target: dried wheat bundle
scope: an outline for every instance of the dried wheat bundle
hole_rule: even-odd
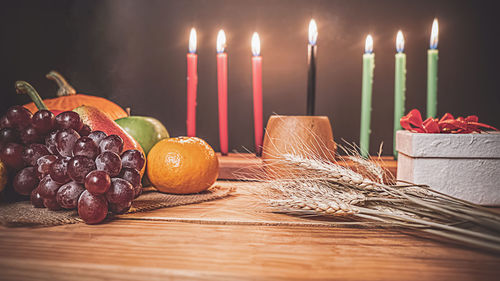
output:
[[[371,223],[375,221],[392,226],[416,229],[462,243],[494,251],[500,253],[500,216],[483,207],[445,195],[433,190],[427,186],[396,182],[374,161],[361,158],[354,147],[343,148],[351,156],[347,157],[356,164],[354,168],[349,168],[341,163],[330,161],[319,155],[334,152],[323,151],[317,152],[325,147],[319,142],[313,150],[306,146],[292,148],[279,155],[273,155],[265,161],[263,169],[261,168],[239,173],[240,178],[244,180],[257,180],[265,183],[266,188],[254,191],[273,206],[285,212],[323,215],[328,216],[348,216],[363,222]]]

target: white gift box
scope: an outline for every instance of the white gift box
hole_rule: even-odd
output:
[[[407,131],[398,131],[396,137],[396,148],[398,152],[398,162],[397,179],[407,181],[417,184],[427,184],[433,189],[451,196],[478,204],[490,206],[500,206],[500,132],[495,132],[468,134],[434,134],[414,133]]]

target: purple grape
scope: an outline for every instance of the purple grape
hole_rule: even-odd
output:
[[[43,201],[45,207],[50,210],[53,211],[61,210],[61,207],[57,201],[58,200],[54,197],[55,198],[44,198]]]
[[[47,110],[39,110],[33,115],[32,120],[32,124],[36,131],[41,134],[44,135],[51,131],[54,127],[54,119],[55,119],[54,115],[51,111]]]
[[[56,136],[56,148],[58,152],[61,156],[70,157],[72,156],[73,148],[73,147],[76,142],[80,137],[80,136],[75,130],[71,129],[63,129],[58,132]]]
[[[14,202],[27,200],[26,196],[18,194],[12,186],[12,181],[15,175],[16,174],[12,175],[11,174],[8,184],[0,194],[0,196],[1,200],[0,205],[5,202]]]
[[[25,147],[23,153],[22,157],[25,163],[30,166],[35,166],[37,163],[37,161],[40,157],[45,156],[51,154],[48,150],[45,145],[40,144],[36,143],[34,143]]]
[[[78,201],[78,213],[81,219],[83,220],[88,224],[96,224],[104,220],[108,212],[108,203],[103,195],[95,195],[91,194],[87,189],[81,195]]]
[[[46,136],[45,140],[45,144],[49,151],[53,154],[59,155],[59,154],[56,147],[56,138],[58,132],[60,132],[56,130],[51,132]]]
[[[130,202],[134,199],[135,195],[134,189],[131,184],[127,181],[123,179],[119,178],[111,178],[111,184],[110,188],[106,194],[106,198],[109,203],[120,204],[126,204]]]
[[[31,193],[30,200],[31,204],[36,208],[42,208],[46,207],[44,205],[42,196],[39,194],[38,189],[39,188],[35,188]]]
[[[96,169],[96,165],[94,161],[90,158],[84,156],[80,156],[78,155],[76,156],[75,156],[68,162],[67,169],[68,176],[73,180],[79,183],[83,183],[87,174]]]
[[[18,143],[20,142],[20,138],[19,134],[17,130],[13,128],[4,128],[0,130],[0,143],[2,144],[11,143]]]
[[[96,170],[91,172],[86,176],[85,181],[85,187],[90,193],[95,194],[104,194],[109,190],[111,183],[111,179],[107,172],[98,170]]]
[[[36,162],[35,169],[38,174],[39,178],[43,178],[44,177],[48,174],[50,173],[51,165],[58,160],[58,157],[54,155],[47,155],[40,157]]]
[[[115,153],[110,151],[106,151],[97,156],[97,157],[95,161],[97,169],[98,170],[102,170],[107,172],[110,176],[110,177],[114,177],[118,175],[119,174],[122,167],[121,166],[121,161],[120,157]]]
[[[134,169],[130,168],[122,168],[121,173],[120,171],[119,177],[126,180],[133,186],[134,190],[141,184],[141,179],[140,172]]]
[[[85,124],[83,124],[82,128],[77,132],[81,135],[79,136],[88,136],[92,131],[90,127],[91,126],[89,126]]]
[[[40,195],[44,198],[53,198],[55,199],[57,192],[61,186],[61,184],[52,179],[50,175],[46,175],[40,182],[38,186],[38,191]]]
[[[134,189],[135,194],[134,199],[140,196],[141,196],[142,192],[142,184],[143,183],[139,184],[139,186]]]
[[[105,137],[106,139],[107,135],[107,134],[102,131],[93,131],[87,136],[90,138],[95,142],[98,147],[100,143]]]
[[[13,128],[13,125],[5,115],[0,118],[0,128]]]
[[[99,148],[91,138],[83,136],[79,139],[78,139],[74,145],[73,150],[73,155],[79,155],[88,157],[92,159],[95,159],[99,153],[100,153]]]
[[[22,128],[31,124],[31,120],[32,116],[31,112],[22,106],[17,105],[10,108],[9,108],[6,114],[6,117],[11,125],[16,128]]]
[[[142,187],[143,187],[141,183],[135,190],[135,198],[139,197],[142,193],[143,191]]]
[[[70,181],[70,179],[67,173],[67,167],[69,160],[69,158],[65,158],[61,157],[59,159],[52,164],[50,169],[50,173],[49,173],[52,179],[59,183],[63,184],[69,181]]]
[[[144,166],[146,161],[144,157],[143,153],[138,150],[132,149],[134,150],[128,150],[122,153],[121,157],[122,161],[122,167],[135,169],[139,171],[141,171]]]
[[[22,158],[22,153],[23,155],[24,148],[22,145],[15,143],[7,143],[1,148],[0,155],[0,159],[9,167],[15,170],[19,170],[23,168],[25,164]]]
[[[119,204],[109,203],[109,210],[112,212],[116,214],[123,214],[127,212],[131,207],[132,206],[132,202],[129,202],[125,204]]]
[[[66,111],[59,114],[55,117],[55,124],[58,129],[72,129],[78,132],[82,127],[83,123],[78,113],[71,111]]]
[[[101,141],[99,145],[101,152],[108,151],[114,152],[115,153],[119,155],[122,151],[124,146],[123,141],[121,137],[117,135],[109,135]]]
[[[69,209],[74,209],[76,208],[78,204],[78,200],[80,196],[85,190],[81,185],[74,181],[67,183],[59,188],[58,193],[57,191],[56,199],[58,203],[62,208]]]
[[[35,173],[35,171],[33,167],[26,167],[17,173],[13,180],[13,185],[14,189],[18,194],[25,195],[31,195],[31,193],[37,186],[39,182],[38,178]]]
[[[35,129],[31,124],[20,129],[20,136],[21,140],[24,144],[39,143],[42,141],[42,135],[38,133],[36,129]]]

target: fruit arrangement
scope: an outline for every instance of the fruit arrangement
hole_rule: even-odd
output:
[[[88,224],[95,224],[104,220],[109,212],[119,214],[127,212],[130,208],[133,200],[142,194],[142,178],[146,171],[154,187],[161,192],[181,194],[197,193],[208,189],[217,180],[219,167],[218,159],[214,151],[204,140],[194,137],[169,138],[168,132],[161,122],[154,118],[141,116],[129,116],[114,121],[108,112],[89,105],[77,103],[67,103],[63,105],[52,100],[50,110],[31,85],[19,80],[16,84],[16,92],[29,96],[38,110],[30,109],[31,105],[11,107],[0,119],[0,191],[10,181],[3,193],[10,192],[30,199],[33,206],[37,208],[46,208],[54,211],[64,209],[77,209],[80,218]],[[58,82],[62,88],[69,92],[67,82],[59,74],[52,72],[47,75]]]
[[[23,106],[12,106],[0,120],[0,159],[13,176],[12,186],[18,194],[30,197],[33,206],[50,210],[77,209],[80,218],[89,224],[99,223],[105,219],[109,211],[115,213],[124,213],[130,209],[133,199],[140,195],[142,190],[141,179],[146,160],[140,146],[105,114],[93,107],[83,106],[74,111],[64,111],[56,115],[47,108],[34,89],[27,82],[16,82],[17,91],[30,94],[39,109],[33,114]]]

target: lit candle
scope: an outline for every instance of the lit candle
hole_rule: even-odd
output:
[[[317,49],[317,42],[318,32],[316,22],[312,18],[309,24],[308,42],[309,40],[308,47],[308,72],[307,95],[307,115],[314,115],[315,111],[315,99],[316,77],[316,71]]]
[[[393,145],[393,149],[394,157],[397,158],[396,144],[396,132],[401,129],[400,120],[404,115],[405,109],[406,71],[406,56],[403,51],[404,51],[404,39],[402,31],[398,31],[396,41],[396,47],[397,53],[395,56],[395,86],[394,123]]]
[[[197,58],[196,49],[197,41],[196,32],[194,28],[192,28],[190,33],[189,44],[189,51],[187,55],[187,119],[186,123],[187,127],[187,136],[192,137],[196,136],[196,100],[198,79],[197,72]]]
[[[263,109],[262,86],[262,58],[260,55],[260,40],[259,36],[257,32],[255,32],[252,37],[251,43],[252,55],[253,53],[252,62],[253,91],[254,115],[254,129],[255,145],[256,153],[259,157],[262,151],[263,131]]]
[[[373,74],[375,65],[373,49],[373,40],[371,35],[366,36],[365,48],[365,52],[363,56],[363,65],[362,88],[362,104],[360,134],[360,152],[363,157],[369,157],[370,128],[371,117],[372,103],[372,94]]]
[[[228,131],[227,108],[227,53],[225,53],[226,37],[224,31],[220,30],[217,37],[217,67],[218,89],[219,117],[219,127],[220,149],[222,155],[227,155],[228,151]]]
[[[437,50],[438,42],[438,23],[437,19],[434,19],[432,26],[430,41],[430,48],[428,51],[428,59],[427,82],[427,117],[435,118],[437,115],[437,92],[438,70],[438,48]]]

